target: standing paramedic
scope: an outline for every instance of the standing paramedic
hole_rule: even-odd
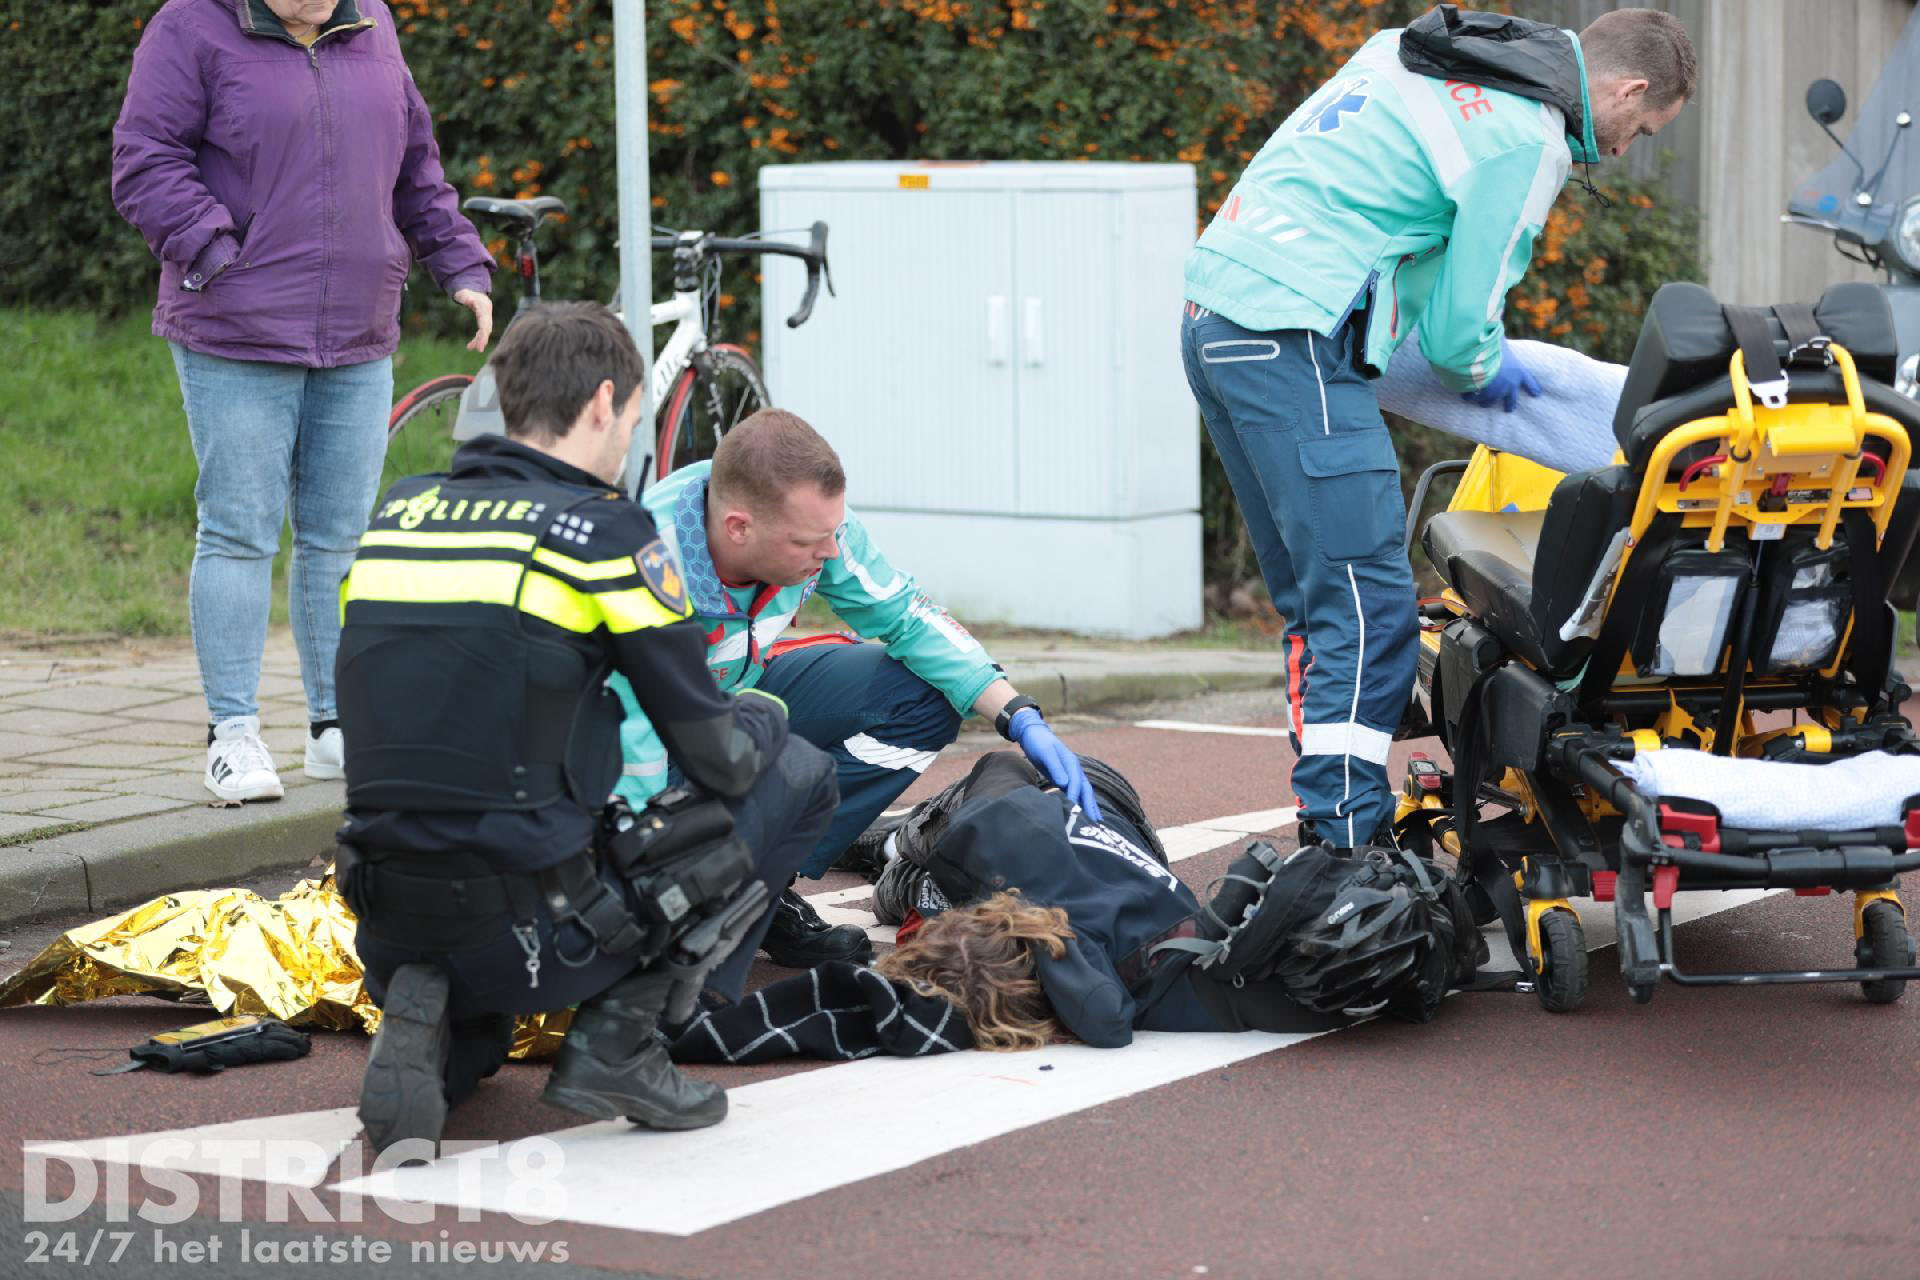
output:
[[[826,750],[835,762],[841,807],[799,874],[817,878],[954,739],[969,712],[986,718],[1054,784],[1097,820],[1099,806],[1076,756],[1053,734],[1034,699],[1019,694],[976,639],[882,556],[845,500],[846,478],[835,451],[819,433],[793,413],[772,409],[755,413],[723,436],[712,459],[676,471],[640,497],[686,574],[689,602],[708,643],[706,660],[724,690],[760,689],[784,700],[794,734]],[[849,924],[831,928],[792,890],[782,895],[762,949],[778,964],[805,968],[830,960],[865,963],[873,954],[865,932]],[[670,763],[645,707],[631,707],[622,736],[627,768],[619,791],[637,806],[667,784]],[[815,592],[858,635],[882,642],[864,645],[845,635],[775,642]]]
[[[1275,610],[1284,617],[1301,840],[1355,848],[1387,838],[1394,800],[1385,774],[1389,743],[1410,701],[1417,645],[1416,595],[1402,541],[1405,511],[1395,451],[1371,382],[1417,328],[1419,348],[1442,380],[1476,404],[1512,408],[1520,391],[1539,392],[1503,335],[1504,295],[1519,278],[1573,163],[1618,156],[1671,122],[1696,89],[1696,52],[1680,23],[1663,12],[1631,8],[1604,14],[1580,33],[1443,4],[1404,29],[1380,32],[1277,130],[1249,165],[1188,258],[1182,340],[1186,376],[1242,510]]]
[[[382,1150],[402,1139],[437,1141],[446,1112],[506,1058],[514,1015],[579,1007],[542,1097],[551,1106],[673,1130],[713,1124],[726,1115],[726,1094],[677,1072],[654,1033],[655,1021],[707,985],[736,999],[773,903],[830,822],[836,799],[831,762],[789,731],[777,698],[721,694],[708,672],[701,628],[688,617],[684,583],[649,516],[617,487],[641,401],[642,362],[630,334],[604,306],[574,303],[528,310],[505,335],[493,360],[507,435],[479,437],[456,452],[450,472],[399,480],[379,502],[343,588],[339,678],[348,806],[338,859],[340,889],[359,920],[356,945],[383,1021],[368,1061],[359,1111],[372,1144]],[[614,671],[629,681],[685,782],[637,817],[608,802],[620,774],[620,704],[606,686]]]

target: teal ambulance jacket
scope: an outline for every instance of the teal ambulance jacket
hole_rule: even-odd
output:
[[[941,693],[963,718],[1001,672],[976,638],[921,591],[911,576],[891,566],[871,543],[864,525],[850,508],[838,536],[839,554],[804,582],[782,588],[763,583],[729,587],[715,572],[705,536],[709,463],[700,462],[674,472],[640,496],[682,572],[693,616],[707,632],[709,666],[721,690],[735,693],[758,684],[770,650],[806,600],[817,591],[840,619],[865,638],[885,643],[888,653]],[[616,675],[609,682],[627,711],[621,733],[624,774],[615,791],[637,808],[666,786],[667,751],[624,678]]]
[[[1596,161],[1583,60],[1573,33],[1503,18],[1530,31],[1528,52],[1554,72],[1520,88],[1546,99],[1410,70],[1402,57],[1402,30],[1381,31],[1278,129],[1252,161],[1190,254],[1186,270],[1187,298],[1251,330],[1304,329],[1330,337],[1358,308],[1366,308],[1365,361],[1384,371],[1394,350],[1417,328],[1420,349],[1451,390],[1478,390],[1498,371],[1505,294],[1527,269],[1534,244],[1575,160]]]

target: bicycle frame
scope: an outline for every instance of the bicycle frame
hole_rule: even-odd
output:
[[[698,354],[706,349],[707,339],[700,293],[695,291],[677,291],[670,301],[653,304],[650,309],[650,324],[656,328],[668,324],[677,325],[651,367],[650,388],[653,413],[657,415],[664,404],[674,382]]]
[[[707,368],[702,356],[710,349],[701,265],[718,254],[777,254],[801,258],[808,266],[808,286],[799,308],[786,322],[793,328],[804,322],[810,313],[820,282],[833,292],[826,256],[826,224],[817,221],[810,229],[811,242],[806,246],[756,240],[720,239],[695,230],[652,239],[655,252],[674,252],[673,298],[649,305],[649,327],[675,326],[651,367],[648,386],[652,407],[649,430],[673,392],[674,384],[692,370],[703,374]],[[502,428],[490,367],[484,365],[464,392],[450,433],[456,443]],[[532,230],[515,238],[514,270],[521,283],[520,298],[508,326],[541,298],[538,250]],[[613,306],[621,305],[617,291]],[[552,200],[554,210],[565,208]]]

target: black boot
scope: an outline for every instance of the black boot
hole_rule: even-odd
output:
[[[623,1115],[635,1124],[656,1129],[681,1130],[710,1126],[724,1119],[727,1111],[726,1093],[717,1086],[688,1079],[670,1060],[664,1043],[654,1032],[674,979],[663,973],[635,973],[624,978],[580,1007],[550,1074],[542,1099],[545,1104],[603,1120]]]
[[[455,1106],[472,1094],[482,1080],[495,1074],[507,1060],[514,1042],[516,1020],[512,1014],[498,1013],[455,1022],[452,1026],[451,1044],[447,1063],[445,1090],[449,1108]]]
[[[447,1016],[448,978],[438,967],[417,964],[398,967],[389,981],[380,1028],[374,1040],[364,1074],[359,1113],[369,1145],[376,1154],[401,1141],[416,1138],[438,1143],[446,1118],[445,1072],[452,1040],[451,1024]]]
[[[829,926],[793,888],[789,887],[774,903],[769,927],[760,947],[774,964],[790,968],[807,969],[825,962],[837,960],[857,964],[869,964],[873,957],[872,943],[863,930],[853,925]]]

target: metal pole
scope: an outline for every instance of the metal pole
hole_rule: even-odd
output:
[[[641,386],[642,411],[628,455],[626,485],[630,495],[637,495],[647,479],[654,444],[650,308],[651,304],[651,236],[645,0],[614,0],[614,37],[620,262],[620,294],[624,319],[640,351],[645,372]]]

